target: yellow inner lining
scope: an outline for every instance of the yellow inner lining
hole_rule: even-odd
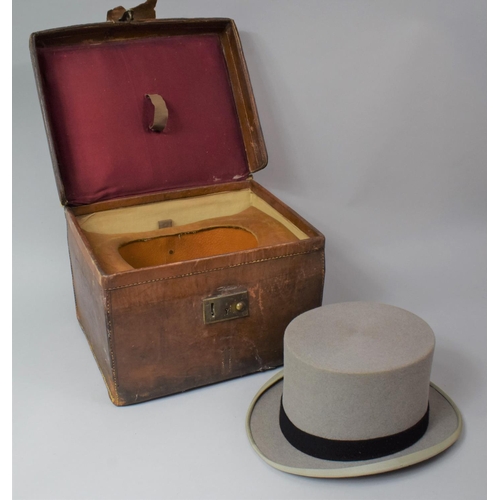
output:
[[[278,221],[300,240],[309,238],[306,234],[249,189],[234,191],[153,203],[103,211],[77,217],[78,222],[84,231],[110,235],[114,234],[153,231],[158,229],[158,222],[167,219],[172,219],[174,226],[179,226],[217,217],[235,215],[253,206]]]

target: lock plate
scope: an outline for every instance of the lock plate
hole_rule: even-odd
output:
[[[248,292],[244,287],[234,286],[228,287],[220,287],[214,295],[203,299],[203,316],[205,324],[210,324],[245,317],[249,315],[249,309]]]

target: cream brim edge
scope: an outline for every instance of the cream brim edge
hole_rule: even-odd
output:
[[[407,467],[431,458],[437,455],[445,450],[455,443],[462,431],[462,417],[460,411],[448,395],[437,386],[431,382],[430,385],[446,399],[456,413],[458,421],[456,430],[448,437],[442,441],[428,448],[403,456],[379,462],[342,469],[306,469],[286,466],[272,461],[262,454],[253,438],[250,426],[251,415],[256,404],[263,393],[283,378],[283,369],[276,374],[265,384],[261,388],[252,401],[248,410],[246,417],[246,430],[248,438],[253,448],[262,459],[271,466],[277,469],[291,474],[310,477],[327,478],[342,478],[364,476],[387,472]]]

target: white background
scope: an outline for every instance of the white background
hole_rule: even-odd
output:
[[[486,497],[486,224],[486,3],[458,0],[400,1],[159,1],[157,17],[232,17],[240,31],[269,154],[269,166],[255,178],[324,233],[327,241],[324,304],[350,300],[373,300],[403,307],[422,317],[433,327],[437,340],[432,379],[452,397],[462,411],[465,424],[463,436],[453,448],[429,462],[394,473],[352,480],[317,480],[290,476],[268,467],[251,449],[244,431],[244,417],[251,398],[272,373],[264,373],[135,406],[116,408],[110,402],[100,375],[75,316],[63,212],[59,205],[28,52],[28,35],[36,30],[104,20],[106,10],[116,5],[86,0],[16,0],[13,5],[14,319],[13,349],[14,405],[14,499],[84,499],[237,498],[447,499],[477,499]]]

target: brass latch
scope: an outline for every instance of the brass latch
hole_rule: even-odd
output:
[[[205,324],[209,324],[245,317],[249,315],[249,307],[248,292],[244,287],[236,286],[229,286],[227,287],[220,287],[214,295],[203,299],[203,316]]]

